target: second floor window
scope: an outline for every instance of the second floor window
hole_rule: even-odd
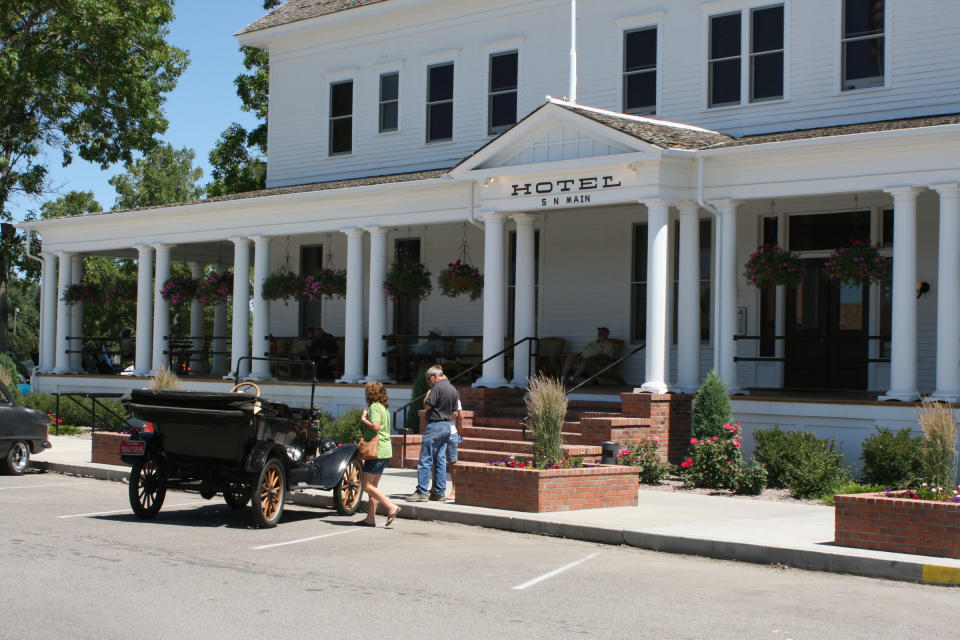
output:
[[[517,122],[518,55],[517,51],[490,55],[489,89],[488,112],[489,116],[488,131],[489,135],[497,135]]]
[[[656,113],[657,82],[657,27],[628,31],[624,32],[623,93],[623,112],[639,115],[652,115]]]
[[[743,19],[745,14],[739,12],[710,17],[709,68],[709,107],[740,104],[745,90],[750,102],[755,102],[782,98],[784,94],[784,9],[782,5],[754,9],[749,12],[749,41],[744,41]],[[747,71],[749,75],[743,78],[743,59],[744,55],[749,55]]]
[[[352,115],[353,93],[353,80],[344,82],[332,83],[330,87],[329,140],[329,155],[350,153],[352,149]]]
[[[842,66],[843,64],[842,89],[849,90],[880,86],[884,85],[884,0],[844,0],[843,9]]]
[[[399,76],[399,73],[394,72],[380,75],[379,121],[379,132],[385,132],[396,131],[398,127]]]
[[[452,62],[429,67],[427,71],[427,86],[426,141],[430,142],[453,139],[454,64]]]

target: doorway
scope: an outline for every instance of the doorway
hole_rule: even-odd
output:
[[[800,285],[787,289],[785,311],[785,387],[804,389],[866,390],[868,381],[868,330],[869,288],[860,284],[841,284],[829,280],[824,273],[825,258],[803,260],[804,276]]]

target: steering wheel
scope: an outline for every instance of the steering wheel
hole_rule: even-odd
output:
[[[255,384],[251,382],[242,382],[237,384],[231,388],[230,392],[238,392],[246,388],[252,388],[255,393],[256,397],[260,397],[261,393],[260,388]]]

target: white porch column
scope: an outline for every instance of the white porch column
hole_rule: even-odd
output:
[[[380,227],[371,227],[366,230],[370,233],[369,283],[368,338],[367,371],[365,381],[385,382],[389,380],[387,372],[387,362],[384,355],[386,344],[383,337],[386,332],[386,295],[384,284],[387,265],[387,229]]]
[[[638,391],[656,394],[667,393],[666,376],[667,308],[668,293],[667,288],[669,277],[668,245],[669,219],[669,205],[666,201],[652,200],[645,203],[648,213],[647,282],[647,295],[645,353],[645,381]]]
[[[153,246],[155,252],[156,268],[154,282],[153,341],[152,364],[151,375],[155,374],[161,366],[166,365],[173,370],[169,352],[170,316],[169,304],[160,294],[165,282],[170,278],[171,256],[171,245],[161,243]]]
[[[734,359],[736,352],[736,344],[734,338],[736,327],[736,313],[738,289],[737,248],[737,209],[739,202],[732,200],[723,200],[716,203],[721,219],[721,234],[719,286],[720,306],[718,321],[719,331],[715,348],[719,348],[719,369],[718,373],[723,380],[730,394],[741,392],[737,380],[737,368]]]
[[[52,373],[59,374],[71,373],[69,352],[70,344],[67,339],[71,326],[69,306],[64,302],[63,298],[68,286],[72,283],[72,253],[58,253],[59,267],[57,302],[57,307],[55,367]]]
[[[216,377],[224,376],[230,371],[230,365],[227,355],[227,343],[226,338],[228,330],[227,305],[226,301],[216,302],[214,309],[214,315],[212,349],[214,353],[212,358],[210,375]],[[218,265],[217,272],[223,273],[223,268]]]
[[[906,402],[917,400],[917,315],[916,292],[917,270],[917,235],[916,202],[919,189],[914,186],[886,190],[894,198],[894,238],[892,288],[891,360],[890,365],[890,388],[880,400],[898,400]]]
[[[960,184],[931,185],[940,195],[937,300],[937,350],[936,389],[932,396],[941,400],[952,402],[960,402],[960,315],[960,221]]]
[[[231,352],[232,360],[230,364],[231,373],[236,373],[239,378],[247,378],[250,369],[248,360],[243,361],[242,366],[239,362],[239,358],[249,355],[249,342],[250,320],[249,304],[250,266],[250,242],[248,238],[234,237],[229,240],[234,243],[233,307],[232,342]]]
[[[483,215],[484,225],[484,268],[482,348],[484,361],[503,349],[505,331],[504,326],[505,302],[504,255],[504,216],[496,212],[488,212]],[[474,383],[474,387],[495,387],[506,386],[505,371],[505,360],[502,355],[483,364],[481,377]]]
[[[77,302],[70,310],[70,336],[76,338],[82,338],[83,334],[82,322],[83,318],[83,302]],[[69,340],[70,358],[70,368],[73,373],[81,373],[83,368],[82,365],[82,359],[83,339],[78,340]],[[83,256],[74,254],[71,260],[71,284],[79,284],[82,279],[83,273]]]
[[[269,341],[268,336],[270,332],[269,313],[269,302],[263,298],[262,293],[264,282],[270,274],[270,238],[265,236],[254,236],[254,248],[253,317],[251,356],[262,357],[269,355]],[[271,378],[269,364],[267,360],[252,360],[251,380],[267,380]]]
[[[204,330],[204,306],[195,298],[191,301],[190,312],[190,334],[192,338],[191,343],[190,374],[194,376],[206,373],[207,365],[206,356],[203,351],[205,341]],[[199,281],[203,276],[204,271],[203,265],[197,262],[190,262],[191,278]]]
[[[343,230],[347,237],[347,282],[345,320],[344,373],[337,381],[343,383],[359,383],[364,379],[363,370],[363,321],[362,317],[363,305],[362,295],[363,291],[363,230],[358,228],[350,228]]]
[[[534,215],[520,213],[511,216],[516,224],[516,246],[514,324],[514,341],[529,337],[536,337],[535,245]],[[511,384],[524,389],[527,385],[527,379],[530,375],[530,360],[531,342],[526,342],[515,347],[513,355],[513,377]]]
[[[152,337],[153,315],[152,297],[153,275],[153,258],[152,247],[145,245],[137,245],[138,257],[137,308],[135,343],[135,365],[134,376],[148,376],[153,366],[152,357]]]
[[[57,257],[54,253],[45,252],[41,254],[43,259],[42,282],[41,326],[39,364],[41,373],[51,373],[55,366],[56,338],[56,329],[58,305],[57,264]]]
[[[678,363],[677,384],[678,390],[687,393],[695,393],[699,387],[700,369],[700,254],[698,207],[695,202],[685,201],[677,205],[679,213],[679,255],[677,329]]]

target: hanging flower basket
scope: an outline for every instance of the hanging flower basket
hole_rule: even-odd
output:
[[[215,273],[199,283],[197,294],[197,298],[203,305],[223,303],[232,295],[233,283],[233,271],[227,271],[225,272]]]
[[[478,268],[458,260],[448,264],[447,268],[443,269],[438,277],[438,282],[442,295],[450,297],[456,297],[467,293],[471,301],[475,301],[482,295],[483,285],[483,277]]]
[[[161,296],[169,303],[174,305],[194,300],[197,296],[198,289],[201,281],[190,277],[184,277],[174,276],[165,281],[161,289]]]
[[[81,280],[79,283],[70,285],[66,288],[62,299],[66,304],[71,305],[78,303],[82,303],[97,302],[103,300],[103,293],[99,285]]]
[[[825,274],[829,279],[846,284],[860,284],[865,285],[882,282],[889,278],[891,267],[891,258],[880,254],[879,247],[872,244],[868,241],[850,238],[851,246],[836,249],[825,264]]]
[[[309,275],[305,278],[299,299],[306,301],[314,301],[322,296],[343,298],[346,294],[346,269],[324,268],[313,275]]]
[[[276,272],[267,277],[264,281],[262,291],[262,297],[266,300],[278,300],[299,299],[303,292],[304,288],[304,280],[301,276],[290,271]]]
[[[396,301],[402,297],[409,297],[417,301],[424,299],[432,290],[431,273],[422,263],[410,261],[397,261],[390,266],[385,281],[385,288],[392,301]]]
[[[753,252],[745,265],[744,276],[751,285],[759,289],[774,286],[782,285],[790,287],[798,285],[802,281],[803,275],[803,266],[798,256],[774,244],[769,243],[760,246]]]
[[[128,280],[117,280],[105,291],[104,298],[105,302],[111,303],[135,300],[137,293],[137,285],[136,281],[127,279]]]

